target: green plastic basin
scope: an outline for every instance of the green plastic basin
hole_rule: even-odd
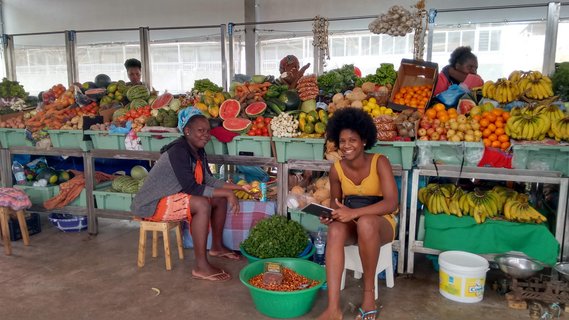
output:
[[[292,318],[301,316],[309,312],[313,307],[318,291],[326,280],[326,275],[325,268],[313,262],[296,258],[275,258],[256,261],[248,265],[240,271],[239,277],[241,282],[248,288],[256,309],[261,313],[269,317],[276,318]],[[261,289],[248,284],[248,280],[264,271],[264,263],[268,261],[277,262],[310,279],[321,282],[313,288],[290,292],[280,292]]]
[[[308,253],[304,254],[304,252],[299,255],[298,259],[307,260],[311,258],[314,254],[315,252],[315,248],[309,240],[308,246],[306,247],[310,247]],[[262,259],[259,258],[248,254],[242,246],[240,246],[240,250],[243,255],[247,258],[249,264],[262,260]]]

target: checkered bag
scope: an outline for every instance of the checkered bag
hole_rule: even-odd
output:
[[[10,207],[12,210],[17,211],[30,208],[32,205],[30,200],[27,194],[23,191],[16,188],[0,188],[0,206],[5,207]]]

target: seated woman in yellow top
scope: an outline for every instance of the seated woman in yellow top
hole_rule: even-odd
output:
[[[348,107],[336,111],[328,123],[326,132],[328,139],[332,140],[343,154],[343,159],[334,163],[330,171],[331,198],[332,214],[332,219],[321,219],[321,222],[328,225],[328,232],[326,252],[326,266],[328,290],[328,307],[318,319],[342,319],[342,310],[340,306],[340,293],[341,277],[344,267],[344,245],[358,244],[364,275],[363,301],[359,310],[360,314],[357,319],[367,320],[376,318],[378,312],[374,297],[374,280],[380,247],[395,238],[395,220],[392,214],[398,207],[398,193],[390,162],[385,156],[364,152],[375,144],[377,131],[372,118],[360,109]],[[383,197],[380,201],[370,205],[354,209],[345,206],[341,201],[350,195]]]

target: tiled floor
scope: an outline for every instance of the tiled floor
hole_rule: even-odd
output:
[[[232,262],[216,259],[215,263],[231,273],[234,277],[230,282],[214,283],[191,279],[192,249],[185,249],[186,260],[178,260],[176,251],[172,251],[173,271],[165,271],[163,256],[153,260],[148,249],[146,266],[140,270],[136,264],[138,236],[138,225],[134,222],[104,219],[99,220],[100,233],[96,236],[91,236],[86,233],[64,233],[51,226],[42,215],[43,231],[31,237],[31,247],[26,247],[19,241],[13,243],[13,256],[6,256],[0,253],[0,320],[47,319],[118,319],[122,320],[163,319],[268,319],[256,311],[248,292],[238,279],[238,272],[246,262]],[[419,257],[415,274],[411,276],[400,275],[396,279],[394,288],[388,290],[381,281],[379,304],[384,305],[379,318],[384,320],[397,319],[472,319],[529,319],[529,312],[509,309],[504,298],[487,287],[483,302],[475,304],[464,304],[447,300],[438,293],[438,275],[426,259]],[[350,307],[359,305],[361,288],[358,281],[349,276],[346,289],[342,293],[346,320],[356,317]],[[313,319],[324,310],[326,303],[325,291],[321,291],[311,312],[300,319]],[[498,270],[489,272],[489,279],[501,276]],[[156,296],[152,288],[160,288],[161,294]]]

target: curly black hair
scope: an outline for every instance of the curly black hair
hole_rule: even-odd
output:
[[[357,133],[365,143],[364,150],[368,150],[375,145],[377,138],[377,130],[372,117],[361,109],[352,107],[347,107],[336,110],[327,124],[326,133],[328,140],[333,141],[338,148],[341,130],[349,129]]]
[[[125,61],[124,66],[126,69],[133,68],[137,68],[141,69],[142,65],[140,60],[134,58],[130,58]]]
[[[471,47],[467,46],[460,46],[462,47],[457,47],[451,54],[449,61],[449,64],[453,67],[457,66],[455,65],[457,64],[461,64],[461,65],[465,64],[468,60],[472,59],[477,60],[476,54],[475,56],[472,52],[472,51]]]

